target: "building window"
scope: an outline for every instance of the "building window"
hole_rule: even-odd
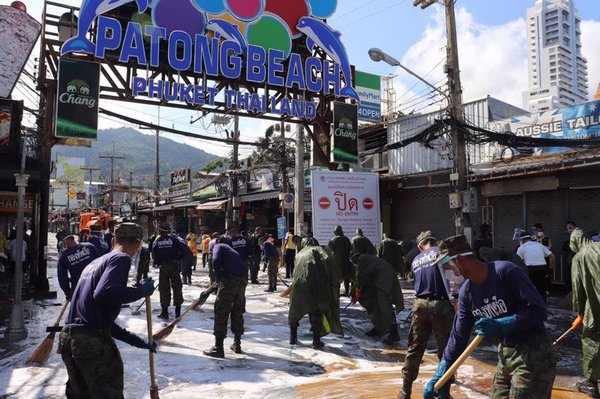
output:
[[[563,43],[568,46],[570,46],[570,39],[566,37],[563,37]]]

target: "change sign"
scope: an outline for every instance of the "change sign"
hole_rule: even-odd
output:
[[[76,139],[93,140],[97,139],[98,121],[98,108],[100,73],[100,64],[83,61],[67,59],[60,59],[58,90],[57,98],[56,137]]]

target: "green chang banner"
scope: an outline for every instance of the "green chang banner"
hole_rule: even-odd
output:
[[[57,111],[55,136],[59,138],[91,140],[97,140],[98,120],[98,108],[100,73],[100,64],[78,60],[60,59],[59,70],[59,77],[57,99]]]
[[[333,120],[332,151],[332,162],[355,164],[358,162],[358,114],[356,105],[339,102],[334,102]]]

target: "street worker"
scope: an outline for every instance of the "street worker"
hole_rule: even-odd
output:
[[[241,235],[238,227],[235,226],[230,229],[230,246],[239,254],[241,258],[246,271],[246,281],[248,281],[248,274],[250,254],[250,239]]]
[[[69,235],[70,235],[70,233],[67,227],[68,226],[66,223],[60,225],[58,230],[55,236],[57,243],[57,248],[59,255],[63,249],[63,242],[62,240]]]
[[[321,349],[324,345],[320,337],[327,335],[330,331],[342,335],[343,331],[339,317],[339,299],[338,295],[339,285],[335,285],[331,275],[334,269],[329,255],[324,249],[315,244],[314,240],[295,256],[295,265],[293,277],[293,287],[290,297],[288,320],[290,327],[290,344],[296,344],[299,321],[308,314],[313,336],[313,349]]]
[[[95,259],[100,257],[94,245],[84,242],[78,244],[74,235],[68,235],[63,240],[63,250],[59,257],[57,265],[57,273],[59,284],[65,295],[67,301],[70,301],[74,290],[84,269]]]
[[[180,242],[183,254],[179,261],[180,265],[180,270],[183,284],[191,285],[192,267],[196,259],[196,258],[190,248],[187,241],[175,234],[172,236]]]
[[[353,304],[358,301],[366,310],[374,326],[366,335],[373,337],[378,337],[389,332],[388,336],[383,342],[388,345],[398,342],[400,338],[398,332],[395,314],[404,309],[403,295],[394,268],[384,260],[374,255],[364,254],[352,249],[350,256],[351,261],[356,265],[356,286],[352,300]]]
[[[538,242],[532,240],[531,234],[523,231],[520,235],[520,245],[516,254],[522,258],[527,267],[529,277],[534,286],[537,288],[545,303],[546,301],[548,284],[547,283],[547,278],[554,266],[555,260],[555,255],[545,246]],[[548,268],[546,258],[550,258],[550,268]]]
[[[108,229],[104,232],[103,231],[102,237],[104,240],[108,245],[110,250],[112,250],[113,245],[112,240],[114,236],[114,232],[116,225],[116,224],[115,220],[109,220],[107,224]]]
[[[198,248],[196,240],[196,235],[192,232],[190,232],[186,237],[187,244],[193,256],[191,268],[195,271],[196,269],[197,262]]]
[[[138,254],[138,262],[136,272],[136,285],[139,285],[142,280],[148,278],[150,259],[150,252],[147,248],[142,246]]]
[[[61,355],[67,369],[66,398],[124,398],[123,362],[114,338],[136,347],[150,350],[156,353],[156,341],[151,348],[146,341],[115,324],[122,304],[133,302],[143,297],[151,296],[154,290],[153,282],[150,278],[137,287],[127,287],[128,276],[131,265],[131,257],[139,248],[143,233],[142,227],[133,223],[122,223],[116,228],[114,236],[115,242],[112,252],[94,260],[85,268],[73,293],[71,306],[60,336],[58,351]]]
[[[578,316],[573,325],[577,327],[582,326],[583,374],[586,379],[578,384],[578,390],[594,398],[600,398],[598,383],[600,376],[600,353],[599,349],[600,335],[600,282],[597,278],[600,274],[600,246],[586,237],[581,229],[575,228],[571,234],[570,247],[575,254],[572,260],[572,279],[573,307]]]
[[[187,245],[169,233],[171,229],[168,223],[164,223],[159,226],[159,235],[153,243],[151,252],[156,263],[159,267],[159,285],[161,312],[158,317],[167,320],[169,317],[168,308],[171,302],[171,288],[173,292],[173,304],[175,307],[175,317],[179,317],[183,301],[182,290],[182,281],[180,275],[180,261],[188,250]]]
[[[275,240],[274,236],[270,235],[267,239],[263,244],[263,257],[265,262],[267,263],[268,271],[267,270],[268,276],[269,286],[264,292],[276,292],[278,269],[279,257],[279,253],[275,245]]]
[[[533,233],[531,237],[532,242],[533,241],[537,241],[548,249],[550,249],[552,245],[550,238],[546,236],[543,230],[543,225],[540,223],[535,223],[533,226]]]
[[[356,230],[356,234],[351,240],[351,242],[353,249],[363,254],[373,255],[377,255],[377,251],[372,242],[368,238],[363,235],[363,231],[360,228]]]
[[[434,398],[434,385],[463,352],[469,343],[470,335],[474,327],[475,334],[487,336],[496,336],[500,341],[498,349],[498,361],[492,388],[492,398],[529,398],[542,399],[551,397],[552,387],[556,372],[557,357],[544,325],[547,315],[547,308],[540,294],[519,267],[507,261],[484,263],[478,260],[464,235],[445,238],[438,247],[439,253],[436,262],[445,268],[467,279],[460,290],[458,307],[452,331],[441,361],[433,377],[426,385],[423,398]],[[438,398],[449,398],[450,383],[446,383],[439,393]]]
[[[294,235],[292,231],[288,231],[285,236],[283,244],[284,254],[284,258],[286,269],[286,278],[291,278],[294,268],[294,262],[296,254],[297,249],[297,245],[294,241]]]
[[[95,224],[90,227],[90,235],[87,241],[95,246],[100,256],[104,255],[110,252],[110,245],[105,241],[102,233],[101,226]]]
[[[219,232],[214,232],[209,243],[209,252],[207,260],[207,262],[209,270],[209,276],[210,284],[212,285],[215,281],[214,268],[213,270],[212,261],[213,251],[214,247],[217,243],[217,241],[220,236]]]
[[[209,252],[209,245],[211,240],[211,236],[208,234],[202,233],[201,239],[202,257],[202,267],[205,268],[207,267]]]
[[[383,239],[380,243],[378,247],[377,255],[381,258],[385,260],[391,265],[392,265],[397,274],[401,276],[405,274],[405,266],[402,257],[402,250],[399,244],[394,240],[390,238],[385,234],[383,234]]]
[[[563,276],[562,280],[565,282],[566,287],[570,292],[571,288],[571,283],[572,279],[571,274],[572,264],[572,260],[575,254],[570,247],[570,238],[571,234],[577,226],[574,221],[568,221],[565,226],[564,238],[563,242],[561,246],[561,256]]]
[[[403,385],[399,398],[410,399],[412,392],[412,384],[418,378],[420,364],[432,333],[436,340],[438,360],[441,359],[451,331],[454,317],[454,309],[449,298],[448,283],[441,268],[435,263],[438,253],[438,243],[431,231],[423,231],[416,238],[417,245],[421,253],[414,258],[412,265],[412,272],[414,276],[415,298],[412,309],[413,313],[409,332],[407,353],[402,371],[403,375]]]
[[[261,251],[260,241],[262,237],[262,230],[260,227],[256,227],[251,235],[249,239],[250,251],[251,256],[249,270],[251,284],[259,284],[258,278],[258,274],[260,269],[261,255],[262,249]]]
[[[507,250],[503,248],[479,247],[479,259],[485,262],[490,262],[502,260],[503,261],[508,261],[518,266],[527,274],[528,274],[527,268],[522,258],[513,251]]]
[[[227,332],[228,319],[231,315],[231,330],[234,335],[234,341],[229,349],[238,354],[242,353],[241,344],[241,337],[244,332],[245,293],[247,282],[246,266],[238,252],[231,248],[224,237],[220,237],[213,249],[213,266],[218,287],[214,307],[214,327],[215,345],[210,349],[203,352],[205,355],[218,358],[224,358],[224,350],[223,345]]]
[[[344,291],[343,296],[350,296],[350,281],[354,279],[354,269],[349,258],[352,245],[349,238],[344,235],[342,226],[338,225],[334,231],[334,237],[328,242],[328,247],[332,254],[333,276],[332,274],[333,283],[338,285],[337,291],[339,294],[339,284],[343,278],[344,283]]]

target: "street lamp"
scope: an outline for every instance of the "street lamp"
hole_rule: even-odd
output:
[[[399,61],[385,52],[378,48],[371,48],[368,52],[371,59],[375,62],[379,62],[383,61],[392,66],[396,66],[401,68],[431,88],[435,91],[440,94],[447,100],[449,100],[448,95],[406,67]]]

